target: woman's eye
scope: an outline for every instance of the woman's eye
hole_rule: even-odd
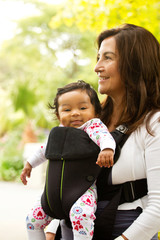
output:
[[[105,56],[105,60],[106,59],[108,60],[112,58],[108,56]]]
[[[98,62],[100,58],[100,54],[97,54],[97,59],[96,57],[97,62]]]

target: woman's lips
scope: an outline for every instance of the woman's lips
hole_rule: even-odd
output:
[[[109,79],[109,77],[100,77],[99,79],[99,83],[103,82]]]

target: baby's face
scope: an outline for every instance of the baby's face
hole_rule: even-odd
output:
[[[77,128],[79,127],[89,120],[96,117],[95,110],[95,109],[90,100],[90,98],[86,91],[84,90],[77,89],[63,94],[58,98],[58,118],[61,124],[66,127],[72,127]]]

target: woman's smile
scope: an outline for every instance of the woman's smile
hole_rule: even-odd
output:
[[[108,80],[110,78],[108,77],[99,77],[99,83],[102,83]]]

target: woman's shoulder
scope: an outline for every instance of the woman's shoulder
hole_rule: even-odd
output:
[[[152,119],[153,122],[158,120],[159,122],[160,118],[160,110],[158,111],[157,112],[153,114]]]
[[[134,133],[137,135],[145,137],[149,134],[150,135],[147,129],[147,125],[148,123],[149,131],[154,134],[159,132],[160,134],[160,111],[156,111],[158,112],[153,113],[153,115],[149,115],[152,113],[148,113],[143,123],[143,124],[140,125]],[[148,118],[149,120],[147,124],[147,122]]]
[[[160,111],[157,111],[157,112],[153,114],[149,120],[149,131],[147,130],[146,123],[147,117],[149,117],[149,115],[147,115],[143,123],[133,132],[132,131],[130,138],[129,136],[130,141],[129,139],[130,144],[136,145],[138,147],[136,148],[145,149],[146,146],[148,146],[148,144],[154,141],[160,141],[157,139],[160,139]],[[150,134],[149,132],[150,130]]]
[[[150,130],[152,131],[152,128],[153,130],[156,126],[159,127],[160,127],[160,111],[156,111],[156,112],[152,114],[150,112],[146,117],[145,122],[145,126],[148,118],[149,118],[149,122],[148,122]]]

